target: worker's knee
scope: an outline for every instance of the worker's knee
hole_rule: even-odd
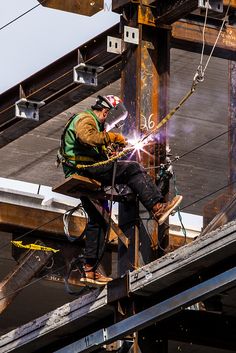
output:
[[[146,173],[145,170],[138,162],[134,161],[129,161],[131,162],[127,163],[127,166],[124,174],[129,178],[130,177],[136,176],[137,175]]]

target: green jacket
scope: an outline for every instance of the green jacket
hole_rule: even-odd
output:
[[[106,159],[106,156],[104,152],[104,147],[110,142],[109,136],[104,130],[103,124],[101,124],[92,110],[88,110],[74,116],[66,128],[64,135],[64,141],[62,141],[63,151],[63,155],[65,159],[65,163],[63,163],[63,168],[66,175],[74,173],[73,168],[77,164],[90,164]],[[66,161],[69,161],[70,165],[72,165],[72,168],[66,164]]]

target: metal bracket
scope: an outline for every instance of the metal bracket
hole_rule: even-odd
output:
[[[43,106],[46,103],[42,101],[39,101],[41,102],[28,100],[26,98],[22,98],[16,102],[15,105],[15,116],[18,118],[23,118],[36,121],[39,121],[39,108]]]
[[[124,26],[124,41],[130,43],[138,45],[139,43],[139,29],[134,27]]]
[[[86,84],[86,85],[97,86],[97,74],[101,72],[104,68],[102,67],[98,67],[90,65],[88,65],[84,63],[80,63],[80,64],[74,67],[73,70],[73,79],[75,83]]]
[[[212,11],[220,13],[223,13],[223,0],[209,0],[209,10]],[[198,7],[202,9],[206,9],[207,7],[208,1],[206,0],[198,0]]]
[[[124,49],[124,44],[122,40],[122,39],[114,37],[108,36],[107,39],[107,52],[113,53],[116,54],[122,54],[122,53]]]

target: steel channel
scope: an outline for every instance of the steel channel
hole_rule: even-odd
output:
[[[236,192],[236,182],[235,184],[236,178],[236,61],[230,61],[229,64],[229,117],[228,121],[229,133],[228,139],[229,157],[229,183],[230,185],[229,190],[232,195]]]
[[[126,319],[107,328],[101,329],[92,334],[85,337],[65,347],[54,352],[55,353],[82,353],[93,352],[103,345],[114,341],[123,337],[128,334],[138,330],[140,330],[166,318],[199,301],[205,299],[223,291],[233,287],[236,283],[236,266],[210,279],[184,291],[172,297]]]

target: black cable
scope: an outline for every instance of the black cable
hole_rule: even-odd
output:
[[[231,130],[235,128],[236,127],[231,127],[231,128],[224,132],[203,143],[200,145],[187,152],[186,152],[180,156],[176,157],[172,162],[174,162],[193,152],[202,147],[213,141],[222,136],[226,134]]]
[[[11,296],[20,291],[23,289],[24,289],[40,281],[45,278],[49,275],[51,275],[56,272],[59,271],[65,267],[65,265],[64,265],[60,267],[51,272],[46,274],[39,278],[38,278],[35,280],[19,288],[14,291],[11,292],[0,298],[0,301]]]
[[[191,206],[203,200],[208,197],[213,195],[218,192],[234,184],[235,182],[236,184],[236,180],[220,188],[219,189],[212,192],[202,197],[187,205],[181,208],[180,209],[181,212],[182,210]]]
[[[11,258],[0,257],[0,261],[8,261],[15,262],[15,260]]]
[[[172,163],[173,163],[184,157],[189,154],[204,146],[220,137],[228,133],[232,130],[236,128],[236,127],[231,127],[226,131],[220,134],[205,142],[200,145],[197,146],[191,150],[186,152],[183,154],[179,156],[174,158],[171,162]],[[145,168],[146,170],[155,169],[159,169],[160,167],[161,166],[157,166],[155,167],[151,167]]]
[[[0,30],[4,29],[5,28],[19,19],[33,10],[38,7],[47,0],[42,0],[41,3],[36,5],[30,9],[20,15],[7,23],[1,27],[0,26]]]
[[[184,244],[183,244],[184,246],[187,242],[187,233],[185,227],[183,223],[182,217],[180,211],[180,206],[178,206],[176,210],[181,225],[181,229],[183,233],[184,237]],[[173,171],[173,178],[174,188],[176,196],[179,194],[177,187],[177,180],[175,171]]]
[[[59,218],[63,216],[61,213],[60,215],[59,215],[52,219],[46,222],[31,230],[25,233],[14,239],[14,240],[18,240],[21,239],[27,235],[28,235],[39,229],[44,226]],[[1,246],[0,249],[1,250],[10,244],[9,243],[8,241],[7,243]]]

